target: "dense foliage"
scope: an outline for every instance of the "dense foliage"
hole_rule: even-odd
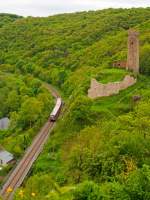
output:
[[[29,75],[24,76],[20,75],[15,75],[1,72],[0,75],[0,118],[7,117],[10,119],[10,125],[8,130],[0,130],[0,146],[6,149],[14,154],[16,158],[21,156],[24,151],[31,143],[33,138],[39,129],[42,125],[47,119],[51,110],[53,105],[54,105],[52,97],[48,90],[44,87],[41,81]],[[0,173],[1,176],[5,175],[11,166],[3,169]]]
[[[13,22],[18,19],[23,18],[21,16],[10,14],[1,14],[0,12],[0,28],[5,25],[9,26],[8,25],[8,24]]]
[[[2,72],[1,95],[0,99],[5,99],[0,104],[5,104],[0,107],[1,116],[11,116],[12,129],[2,135],[2,141],[9,142],[11,146],[15,143],[10,138],[14,137],[11,130],[15,130],[15,138],[17,146],[20,142],[16,138],[26,135],[34,135],[32,132],[33,127],[41,126],[40,120],[44,121],[50,110],[51,100],[46,90],[41,87],[41,80],[55,85],[61,93],[65,101],[65,106],[63,111],[63,115],[60,119],[51,137],[42,154],[34,165],[30,176],[23,188],[18,190],[15,199],[27,199],[74,200],[105,200],[116,199],[121,200],[150,199],[149,193],[150,179],[150,158],[149,154],[150,150],[150,81],[149,77],[150,73],[150,64],[149,60],[150,48],[150,8],[143,9],[140,8],[136,9],[110,9],[93,12],[86,12],[53,16],[45,18],[34,18],[30,17],[17,19],[10,23],[5,23],[0,29],[0,69]],[[103,83],[122,80],[124,76],[130,72],[112,67],[113,62],[126,59],[127,49],[127,29],[134,28],[140,32],[140,70],[141,74],[137,78],[137,83],[133,86],[113,96],[92,100],[87,97],[87,91],[90,85],[90,81],[92,77]],[[134,101],[134,96],[140,96],[140,101]],[[45,112],[45,118],[42,116]]]

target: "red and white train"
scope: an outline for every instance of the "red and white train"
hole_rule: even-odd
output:
[[[60,97],[56,99],[56,103],[54,108],[50,115],[50,121],[55,122],[57,119],[59,115],[62,105],[62,100]]]

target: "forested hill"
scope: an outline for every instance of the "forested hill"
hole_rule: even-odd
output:
[[[48,116],[53,101],[42,86],[42,81],[50,83],[60,91],[65,103],[63,115],[59,120],[56,127],[43,152],[35,164],[29,178],[22,189],[18,191],[15,198],[19,200],[20,198],[29,200],[34,198],[42,200],[48,199],[53,200],[105,200],[116,199],[121,200],[150,199],[150,159],[149,155],[150,149],[150,76],[150,8],[136,8],[132,9],[110,9],[70,14],[63,14],[44,18],[18,17],[11,15],[0,15],[0,111],[1,117],[9,116],[11,123],[10,130],[1,132],[0,143],[19,157],[23,152],[24,143],[23,138],[27,135],[30,139],[25,146],[29,145],[36,131]],[[100,82],[105,83],[119,81],[123,79],[126,74],[133,74],[124,70],[113,68],[113,62],[127,59],[127,32],[130,27],[140,32],[140,74],[135,85],[121,92],[117,95],[92,100],[87,97],[87,93],[91,78],[95,78]],[[132,101],[134,96],[138,96],[140,100],[136,102]],[[13,94],[9,95],[12,89]]]
[[[18,19],[23,18],[20,16],[15,15],[11,14],[8,14],[0,13],[0,29],[3,25],[7,25],[7,27],[9,23],[13,22]]]
[[[25,65],[30,65],[29,69],[23,69],[37,72],[36,71],[38,66],[51,74],[55,73],[61,67],[62,72],[65,68],[65,74],[66,74],[84,65],[93,67],[98,66],[104,63],[111,65],[112,59],[116,59],[119,57],[123,57],[126,55],[123,53],[126,49],[126,43],[125,30],[134,27],[141,29],[141,37],[148,37],[149,30],[150,8],[146,9],[139,9],[125,10],[121,9],[115,10],[111,9],[102,11],[92,12],[86,12],[74,14],[68,14],[55,16],[44,18],[32,18],[30,17],[17,20],[1,29],[0,34],[0,45],[2,52],[1,51],[0,62],[2,64],[10,64],[13,68],[15,64],[18,70],[19,67],[25,68]],[[14,20],[14,16],[9,16],[10,19]],[[105,60],[107,56],[109,59]]]

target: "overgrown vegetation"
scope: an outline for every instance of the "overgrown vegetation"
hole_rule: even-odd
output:
[[[11,152],[15,155],[16,159],[22,155],[24,151],[31,143],[33,138],[43,124],[47,119],[52,108],[54,104],[53,99],[51,95],[48,90],[44,88],[41,81],[35,78],[30,75],[15,75],[1,72],[0,75],[0,118],[7,117],[10,119],[10,125],[8,130],[0,130],[0,146],[6,149]],[[11,167],[7,167],[1,172],[1,176],[5,175]]]
[[[149,193],[150,159],[149,153],[150,151],[150,88],[150,64],[149,60],[150,48],[150,8],[143,9],[140,8],[136,9],[109,9],[101,11],[59,15],[45,18],[22,18],[15,20],[7,25],[7,23],[0,28],[0,69],[2,73],[1,99],[8,99],[1,102],[5,105],[0,107],[1,116],[11,116],[12,129],[1,135],[2,140],[5,145],[9,141],[10,146],[19,145],[21,141],[16,139],[19,137],[34,135],[31,130],[41,125],[40,120],[44,121],[50,112],[51,98],[46,90],[42,88],[40,80],[53,84],[60,90],[65,102],[64,112],[57,125],[43,152],[33,167],[31,175],[23,187],[17,191],[15,199],[25,199],[86,200],[102,200],[119,199],[126,200],[143,199],[147,200],[150,199]],[[127,49],[127,29],[134,28],[140,32],[140,68],[141,74],[137,78],[137,83],[133,86],[111,97],[100,98],[96,100],[92,100],[87,97],[87,91],[90,85],[90,81],[92,77],[104,83],[122,80],[127,73],[131,73],[120,69],[115,69],[111,66],[114,61],[126,59]],[[134,101],[133,96],[139,96],[141,101]]]

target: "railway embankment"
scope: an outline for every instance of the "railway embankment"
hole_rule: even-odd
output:
[[[22,184],[25,178],[28,174],[33,164],[40,154],[41,153],[44,146],[55,124],[55,122],[53,122],[48,119],[44,126],[41,129],[33,141],[31,145],[27,150],[22,158],[18,163],[16,167],[9,176],[4,184],[0,193],[3,199],[5,200],[9,200],[13,199],[14,192],[15,192],[18,187]],[[57,99],[59,96],[58,92],[51,86],[47,84],[45,84],[45,86],[53,96],[53,97]]]

